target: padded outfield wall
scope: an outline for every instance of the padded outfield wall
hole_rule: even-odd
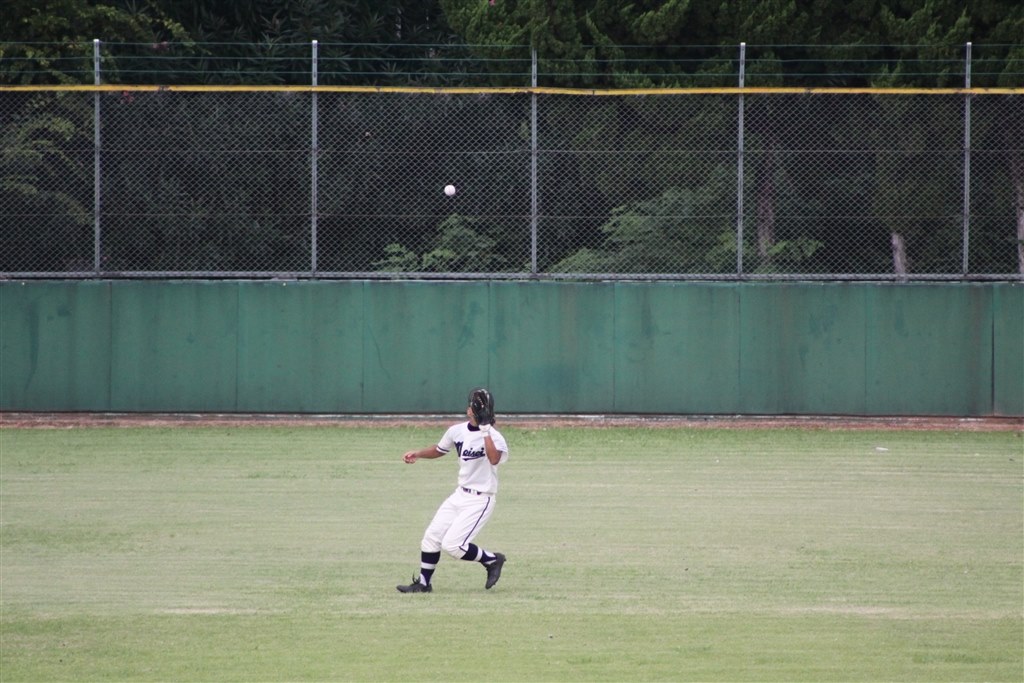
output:
[[[480,383],[494,389],[500,412],[515,413],[1024,416],[1024,283],[783,283],[422,281],[0,281],[0,410],[13,411],[412,413],[460,413],[467,389]]]

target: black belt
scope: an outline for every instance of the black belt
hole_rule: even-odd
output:
[[[491,495],[485,492],[479,491],[464,487],[460,487],[463,491],[470,494],[479,495]]]

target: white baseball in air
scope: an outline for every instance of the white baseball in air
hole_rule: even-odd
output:
[[[456,188],[453,184],[449,184],[445,186],[444,191],[445,195],[450,197],[456,195]]]

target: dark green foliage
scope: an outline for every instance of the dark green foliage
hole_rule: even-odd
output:
[[[746,86],[958,87],[965,84],[965,43],[972,40],[972,86],[1024,86],[1024,5],[1014,0],[884,2],[641,0],[623,5],[609,0],[301,0],[214,1],[154,0],[8,0],[0,24],[0,84],[93,83],[93,38],[101,38],[103,83],[310,84],[312,40],[319,40],[317,83],[328,85],[528,86],[531,48],[538,54],[538,85],[583,87],[732,86],[738,84],[739,42],[746,42]],[[529,225],[529,113],[520,97],[502,103],[454,99],[442,108],[378,97],[330,106],[323,95],[319,140],[318,269],[332,271],[524,272],[531,268]],[[222,109],[198,97],[108,93],[103,96],[102,268],[156,270],[306,270],[311,268],[309,99],[295,96]],[[921,107],[890,96],[840,116],[805,102],[786,102],[799,126],[788,128],[771,117],[772,102],[746,103],[745,272],[892,272],[894,241],[906,243],[915,273],[959,273],[962,189],[960,183],[961,114],[934,100]],[[735,273],[738,255],[735,233],[735,99],[693,98],[688,110],[667,112],[646,97],[562,101],[553,96],[541,106],[538,182],[542,192],[537,270]],[[1,122],[0,207],[9,218],[0,270],[82,271],[94,268],[91,95],[9,95]],[[971,272],[1017,272],[1014,217],[1006,211],[1024,197],[1019,125],[976,99]],[[461,191],[454,202],[440,203],[439,183],[484,179],[487,192]],[[818,150],[837,150],[828,175],[808,161],[815,149],[791,149],[798,140],[814,140]],[[881,121],[880,129],[863,130],[863,120]],[[454,130],[461,154],[452,154]]]

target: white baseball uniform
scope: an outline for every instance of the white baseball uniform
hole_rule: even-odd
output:
[[[492,465],[486,455],[483,433],[468,421],[454,425],[447,430],[435,448],[439,453],[447,454],[454,448],[458,455],[460,464],[457,488],[440,506],[424,534],[421,545],[421,550],[428,553],[443,550],[457,559],[462,559],[470,543],[482,529],[494,511],[498,486],[497,465]],[[506,462],[509,456],[507,442],[498,430],[492,426],[490,433],[494,445],[501,454],[499,464]]]

